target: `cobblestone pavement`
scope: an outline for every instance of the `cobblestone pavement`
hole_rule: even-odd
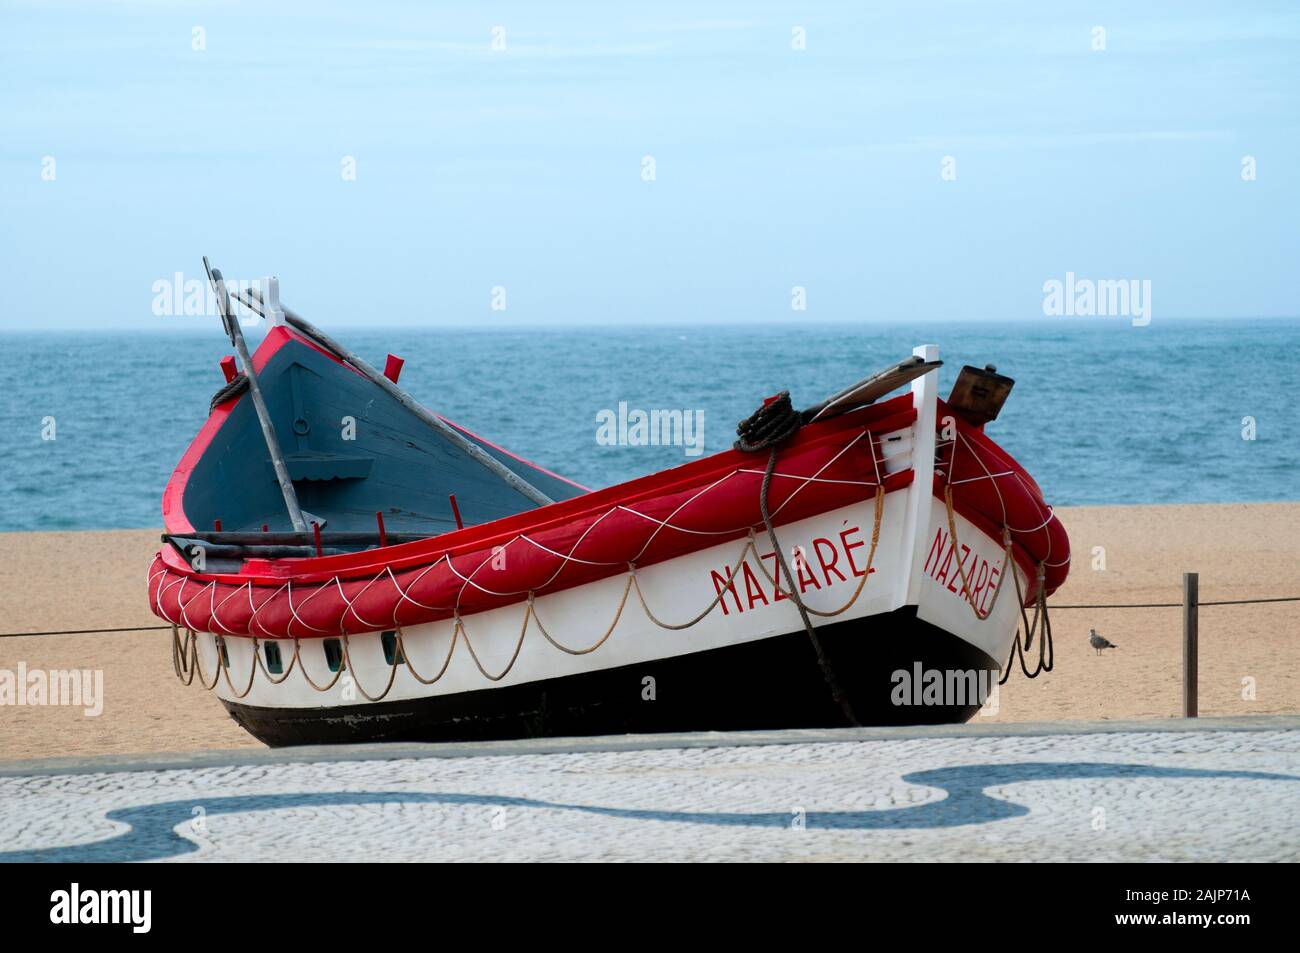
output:
[[[260,758],[147,771],[90,761],[76,769],[19,768],[0,778],[0,861],[141,860],[214,861],[251,860],[675,860],[1195,860],[1300,861],[1300,730],[1290,718],[1251,730],[1204,729],[1089,733],[906,735],[839,742],[728,744],[724,735],[715,747],[400,757],[372,748],[344,760],[288,761],[271,752]]]

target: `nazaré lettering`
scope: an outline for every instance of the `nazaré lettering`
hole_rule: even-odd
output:
[[[790,564],[801,594],[835,586],[867,575],[868,569],[855,558],[855,551],[868,546],[860,526],[851,526],[832,536],[814,538],[810,547],[794,547]],[[781,580],[783,576],[775,551],[757,554],[765,564],[766,573],[754,572],[747,557],[733,579],[727,579],[731,567],[710,570],[710,579],[725,616],[789,600],[786,584],[774,585],[771,580]]]
[[[970,548],[964,543],[960,543],[960,555],[945,529],[941,528],[936,532],[923,570],[949,592],[959,596],[977,608],[982,616],[986,614],[1000,582],[1001,568]],[[962,585],[962,566],[965,570],[966,588]]]

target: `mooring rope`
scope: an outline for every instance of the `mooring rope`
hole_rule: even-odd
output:
[[[856,603],[874,567],[874,559],[878,547],[882,525],[883,515],[884,493],[883,486],[878,484],[876,493],[873,531],[866,566],[853,593],[845,603],[835,610],[819,610],[811,606],[805,606],[809,614],[827,618],[832,618],[844,613]],[[760,555],[757,561],[761,573],[774,588],[777,593],[782,593],[781,583],[767,572]]]
[[[1017,631],[1006,665],[998,684],[1005,684],[1011,674],[1013,657],[1018,657],[1021,670],[1028,679],[1034,679],[1043,673],[1052,671],[1054,663],[1054,644],[1045,594],[1045,564],[1040,561],[1037,571],[1037,589],[1032,623],[1025,611],[1023,594],[1018,575],[1013,567],[1012,574],[1015,582],[1025,638],[1023,646],[1021,640],[1021,630]],[[1031,674],[1025,662],[1024,653],[1030,650],[1035,634],[1039,632],[1041,626],[1039,657],[1037,666]]]
[[[1022,627],[1018,627],[998,684],[1005,684],[1012,672],[1012,660],[1018,658],[1021,671],[1031,680],[1052,669],[1054,662],[1054,647],[1046,597],[1046,560],[1041,560],[1037,566],[1033,621],[1029,618],[1025,610],[1025,602],[1017,568],[1012,563],[1013,546],[1012,529],[1005,518],[1006,506],[999,489],[998,496],[1003,508],[1004,520],[1002,529],[1004,554],[999,578],[1004,580],[1009,565],[1016,588],[1018,608],[1021,616]],[[951,480],[945,485],[944,496],[947,521],[953,553],[957,553],[958,569],[962,584],[962,593],[978,620],[985,621],[991,616],[1004,586],[997,586],[988,610],[982,611],[975,604],[964,563],[957,534]],[[1035,635],[1039,635],[1039,658],[1035,670],[1031,673],[1026,663],[1024,653],[1031,650]],[[1036,528],[1016,532],[1033,532],[1046,526],[1054,516],[1049,515],[1048,519]]]
[[[789,583],[789,596],[796,606],[829,692],[851,726],[861,726],[851,704],[841,687],[801,597],[773,525],[769,508],[769,494],[772,477],[779,456],[780,446],[799,430],[803,421],[801,413],[793,409],[788,391],[783,391],[774,398],[770,398],[748,418],[739,422],[734,448],[743,452],[753,452],[771,448],[759,495],[760,512],[780,568]]]

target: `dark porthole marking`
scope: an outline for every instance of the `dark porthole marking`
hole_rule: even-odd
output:
[[[341,642],[339,639],[332,638],[323,640],[323,649],[327,663],[330,672],[338,672],[344,665]]]
[[[386,664],[390,666],[397,664],[401,664],[405,662],[404,656],[397,644],[397,631],[384,631],[381,636],[381,640]]]
[[[283,663],[279,644],[273,641],[269,641],[264,644],[266,665],[268,673],[278,675],[283,673]]]

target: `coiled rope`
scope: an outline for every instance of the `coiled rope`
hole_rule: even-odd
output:
[[[1011,673],[1011,659],[1017,657],[1020,667],[1027,679],[1033,679],[1044,673],[1052,670],[1054,662],[1054,645],[1045,592],[1045,565],[1041,561],[1037,568],[1037,589],[1032,623],[1025,611],[1023,594],[1018,575],[1013,568],[1012,573],[1016,586],[1025,640],[1022,648],[1021,631],[1017,631],[1004,671],[999,681],[999,685],[1005,684]],[[1030,650],[1035,634],[1039,632],[1041,626],[1039,655],[1036,669],[1032,673],[1026,665],[1024,653]]]
[[[215,393],[210,402],[210,413],[220,405],[244,393],[248,388],[248,379],[244,373],[240,372],[228,383]]]
[[[761,515],[781,571],[789,584],[788,593],[797,608],[829,692],[851,726],[860,726],[851,704],[841,687],[813,625],[774,529],[769,508],[769,491],[781,444],[791,438],[802,426],[804,416],[793,408],[788,390],[768,399],[749,417],[737,424],[738,438],[732,446],[741,452],[755,452],[770,449],[759,497]]]

